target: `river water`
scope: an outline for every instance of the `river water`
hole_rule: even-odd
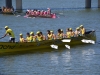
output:
[[[67,27],[68,29],[69,27],[73,28],[73,30],[81,24],[83,24],[86,29],[92,29],[96,30],[97,42],[96,44],[93,45],[93,44],[81,46],[76,46],[72,48],[69,50],[65,48],[66,49],[58,50],[54,50],[50,52],[42,52],[37,53],[13,55],[1,56],[0,59],[0,75],[100,75],[100,44],[98,44],[98,43],[100,40],[100,9],[97,8],[97,0],[92,0],[92,8],[90,9],[86,9],[84,8],[85,2],[85,0],[55,0],[57,1],[51,0],[23,0],[23,7],[24,11],[29,8],[32,9],[36,8],[39,9],[45,9],[49,7],[52,9],[52,12],[57,14],[58,18],[54,19],[46,18],[23,18],[24,14],[22,13],[19,15],[4,15],[0,14],[0,36],[3,36],[4,32],[5,34],[4,26],[7,25],[11,28],[12,28],[16,36],[16,41],[20,40],[19,39],[19,34],[22,33],[24,34],[24,37],[26,37],[26,33],[32,31],[34,31],[34,33],[39,30],[43,32],[46,36],[46,30],[51,29],[49,30],[54,30],[55,35],[57,33],[57,29],[62,28],[64,31],[65,32]],[[5,0],[0,0],[0,6],[4,6],[4,4]],[[6,38],[0,39],[1,43],[3,41],[8,41],[8,37],[4,37]],[[15,0],[13,0],[13,5],[15,9]]]

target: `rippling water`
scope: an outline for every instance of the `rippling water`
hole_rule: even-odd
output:
[[[49,52],[43,52],[27,54],[16,55],[12,55],[4,56],[0,57],[0,75],[100,75],[100,44],[96,43],[95,45],[88,45],[76,46],[72,48],[69,51],[68,49],[56,50]],[[37,32],[35,31],[41,30],[46,36],[46,30],[49,29],[54,30],[55,34],[57,33],[57,29],[62,28],[64,31],[65,33],[66,28],[71,27],[75,30],[75,28],[81,24],[83,24],[86,29],[92,29],[96,30],[97,40],[98,43],[100,40],[100,9],[96,8],[97,6],[97,0],[92,0],[92,7],[94,8],[88,9],[84,9],[84,1],[86,0],[79,1],[81,0],[56,0],[58,1],[51,0],[47,1],[47,0],[42,1],[40,0],[34,0],[27,1],[29,0],[23,0],[23,8],[25,9],[30,8],[34,8],[45,9],[48,7],[52,8],[52,12],[56,13],[59,18],[55,19],[45,18],[26,18],[22,17],[24,16],[22,12],[20,16],[16,15],[4,15],[0,14],[0,36],[1,36],[5,33],[4,26],[7,25],[14,30],[14,31],[16,35],[16,41],[20,40],[19,39],[19,33],[23,33],[24,35],[24,37],[26,37],[26,33],[32,31]],[[4,0],[0,0],[0,6],[3,6],[4,4]],[[3,39],[0,39],[0,41],[8,41],[8,37],[7,37]],[[15,8],[15,1],[13,0],[13,5]]]

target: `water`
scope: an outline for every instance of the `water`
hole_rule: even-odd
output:
[[[68,49],[56,50],[50,52],[46,52],[40,53],[42,52],[36,53],[26,54],[12,55],[4,56],[0,57],[0,75],[100,75],[100,44],[95,43],[97,44],[93,45],[85,45],[72,47],[69,51]],[[97,40],[98,43],[100,40],[100,9],[96,8],[97,6],[97,0],[92,0],[92,8],[90,9],[84,9],[85,2],[84,1],[84,0],[61,0],[54,1],[52,0],[47,1],[47,0],[42,1],[40,0],[34,0],[27,1],[29,0],[24,0],[23,4],[23,8],[25,9],[30,8],[34,8],[45,9],[49,6],[52,10],[52,12],[56,13],[59,18],[55,19],[45,18],[24,18],[22,12],[21,16],[13,15],[4,15],[0,14],[0,36],[3,36],[4,32],[5,34],[4,26],[7,25],[14,30],[14,32],[16,35],[16,41],[20,40],[19,39],[19,34],[22,33],[24,34],[24,37],[26,37],[26,33],[32,31],[35,33],[39,30],[41,30],[46,36],[46,31],[47,29],[54,30],[55,34],[57,33],[57,29],[62,28],[64,31],[65,33],[66,28],[71,27],[75,30],[75,28],[81,24],[83,24],[86,29],[92,29],[96,30]],[[6,0],[0,0],[0,6],[4,6],[4,1]],[[8,37],[4,37],[6,38],[0,39],[0,41],[8,41]],[[15,9],[15,4],[14,0],[13,0],[13,5]]]

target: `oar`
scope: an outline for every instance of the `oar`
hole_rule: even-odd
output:
[[[3,37],[0,38],[1,40]]]
[[[100,41],[99,41],[97,42],[96,43],[96,44],[100,44]]]
[[[100,41],[97,43],[100,44]]]

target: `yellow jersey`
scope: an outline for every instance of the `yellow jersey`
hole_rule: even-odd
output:
[[[71,37],[74,37],[74,32],[71,32]]]
[[[31,42],[35,42],[36,41],[35,38],[36,37],[30,36],[30,40]]]
[[[28,37],[26,38],[27,42],[31,42],[31,41],[30,37]]]
[[[71,38],[71,32],[67,32],[67,34],[66,32],[67,38]]]
[[[24,42],[24,38],[20,38],[20,42]]]
[[[48,40],[52,40],[53,38],[52,39],[52,34],[48,34]]]
[[[42,36],[37,36],[37,40],[40,41],[44,40],[43,39]]]
[[[6,34],[10,35],[12,38],[15,38],[14,31],[13,33],[12,29],[7,29],[6,32]]]
[[[61,33],[62,34],[58,34],[58,39],[62,39],[63,38],[63,34]]]
[[[84,35],[85,33],[85,28],[81,29],[81,34]]]

